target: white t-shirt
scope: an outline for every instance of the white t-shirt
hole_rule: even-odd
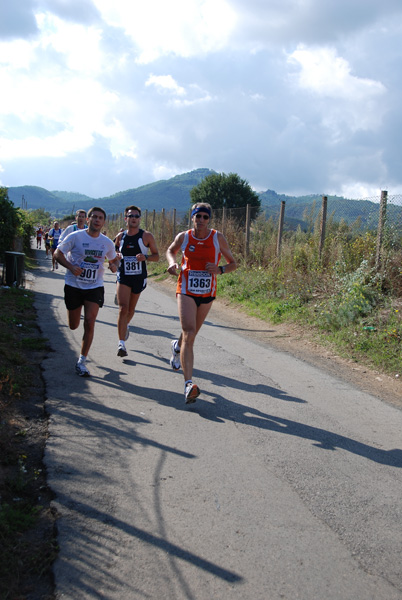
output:
[[[80,276],[77,277],[72,274],[70,270],[66,270],[65,284],[82,289],[91,289],[104,286],[103,282],[104,264],[105,258],[112,260],[116,258],[116,254],[114,242],[101,233],[98,237],[92,237],[86,230],[78,230],[70,234],[59,244],[58,248],[67,258],[72,264],[80,266],[83,270]]]
[[[77,225],[78,224],[71,224],[64,229],[60,237],[59,242],[59,243],[65,239],[69,234],[78,230],[79,229]],[[87,228],[87,224],[83,227],[86,229]]]

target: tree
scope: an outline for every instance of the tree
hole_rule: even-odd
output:
[[[44,210],[44,208],[39,208],[34,210],[30,211],[30,216],[32,217],[32,221],[34,224],[38,224],[45,225],[49,224],[51,220],[51,213]],[[74,217],[75,219],[75,214]]]
[[[233,173],[227,174],[222,173],[220,174],[212,174],[207,177],[190,191],[191,203],[206,202],[210,204],[214,209],[231,208],[240,208],[244,207],[248,204],[252,207],[259,209],[261,204],[258,194],[254,192],[246,180],[240,178],[237,174]]]
[[[12,249],[14,240],[20,224],[20,217],[18,209],[15,208],[13,203],[8,199],[8,189],[4,187],[0,187],[0,257],[4,259],[4,253]]]

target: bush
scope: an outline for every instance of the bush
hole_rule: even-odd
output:
[[[12,249],[14,240],[20,224],[20,211],[14,207],[13,203],[8,199],[8,189],[0,186],[0,259],[4,261],[4,256],[5,252]]]
[[[383,301],[383,297],[380,279],[374,268],[370,268],[367,261],[362,261],[361,265],[354,273],[350,273],[339,276],[335,274],[335,278],[337,290],[335,294],[329,298],[326,302],[321,305],[321,327],[330,330],[335,330],[348,326],[357,322],[371,313],[375,307]]]

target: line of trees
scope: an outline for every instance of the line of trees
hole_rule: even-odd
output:
[[[34,236],[34,219],[33,215],[21,209],[15,207],[8,197],[8,189],[4,187],[0,187],[0,260],[4,262],[4,255],[6,251],[16,250],[28,252],[30,248],[30,241],[33,234]]]

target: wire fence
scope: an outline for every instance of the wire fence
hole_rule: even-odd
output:
[[[316,240],[318,252],[322,255],[328,235],[341,231],[345,235],[356,237],[368,235],[376,238],[375,249],[375,258],[378,269],[381,265],[381,253],[384,246],[392,238],[393,244],[402,242],[402,195],[389,196],[384,190],[380,196],[355,200],[351,200],[335,197],[311,197],[282,200],[280,196],[266,205],[259,207],[249,207],[214,209],[211,222],[211,226],[221,231],[227,238],[233,251],[239,256],[248,257],[252,254],[260,262],[271,260],[273,255],[280,257],[283,241],[291,239]],[[152,232],[162,252],[166,249],[178,232],[191,227],[190,211],[181,211],[174,209],[155,211],[144,210],[142,217],[142,227]],[[109,215],[107,225],[108,235],[112,237],[125,227],[124,213]]]

